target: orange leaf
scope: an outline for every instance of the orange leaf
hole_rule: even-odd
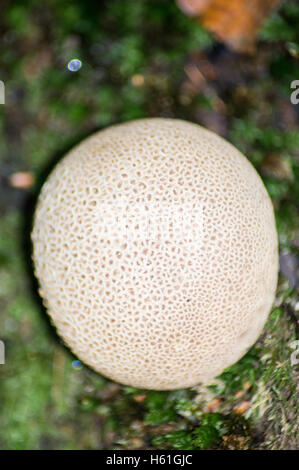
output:
[[[256,34],[268,15],[280,4],[281,0],[177,0],[179,7],[186,13],[192,16],[200,16],[199,20],[207,29],[211,31],[222,41],[226,43],[235,50],[243,52],[252,52],[254,48]]]
[[[237,414],[241,414],[241,415],[246,413],[246,411],[250,408],[251,404],[250,402],[243,400],[240,404],[235,406],[234,408],[234,412]]]

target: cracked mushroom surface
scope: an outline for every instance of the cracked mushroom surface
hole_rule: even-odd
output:
[[[222,138],[198,125],[175,119],[152,118],[116,125],[96,133],[75,147],[56,166],[43,186],[37,205],[32,233],[34,265],[44,303],[59,334],[79,359],[100,373],[118,382],[136,387],[160,390],[182,388],[209,381],[243,356],[260,335],[274,299],[278,268],[277,236],[272,205],[262,181],[249,161],[234,147]]]

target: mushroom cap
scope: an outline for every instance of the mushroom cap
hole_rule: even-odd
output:
[[[278,263],[277,235],[272,205],[261,179],[249,161],[233,146],[215,134],[195,124],[173,119],[153,118],[116,125],[96,133],[71,150],[55,167],[43,187],[37,205],[32,235],[35,270],[40,286],[40,293],[50,316],[59,333],[70,348],[82,361],[100,373],[118,382],[138,387],[158,390],[182,388],[209,381],[244,355],[260,334],[273,303],[277,281]]]

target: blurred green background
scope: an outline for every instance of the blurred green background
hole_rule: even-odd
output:
[[[6,85],[6,105],[0,105],[0,336],[6,347],[6,365],[0,365],[0,449],[211,449],[298,449],[298,366],[290,361],[298,336],[298,318],[296,311],[298,288],[298,238],[299,106],[290,102],[290,82],[299,78],[299,3],[289,0],[268,19],[259,34],[257,52],[251,56],[234,53],[218,42],[195,21],[185,16],[171,0],[114,0],[99,2],[74,0],[16,1],[3,0],[1,4],[0,33],[0,78]],[[242,360],[227,370],[211,387],[169,392],[144,391],[118,385],[93,372],[78,361],[64,346],[52,327],[37,295],[30,259],[30,228],[35,201],[46,175],[65,151],[95,130],[111,124],[149,116],[162,116],[186,119],[208,127],[226,138],[247,155],[262,177],[274,204],[281,249],[281,272],[275,304],[261,338]],[[78,58],[83,66],[75,72],[69,71],[68,64]]]

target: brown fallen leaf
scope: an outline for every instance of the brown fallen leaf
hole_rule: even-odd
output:
[[[243,400],[240,404],[236,405],[233,410],[236,414],[241,414],[241,415],[246,413],[246,411],[250,408],[251,404],[250,402]]]
[[[198,17],[200,22],[209,30],[215,34],[221,40],[237,51],[251,53],[254,51],[256,34],[268,15],[281,3],[281,0],[177,0],[178,6],[187,14],[191,16]]]
[[[145,394],[138,394],[140,395],[136,395],[134,398],[135,401],[139,403],[141,403],[146,399],[147,395]]]
[[[215,412],[219,407],[221,403],[221,401],[217,398],[215,399],[211,402],[208,405],[208,411],[211,412]]]

